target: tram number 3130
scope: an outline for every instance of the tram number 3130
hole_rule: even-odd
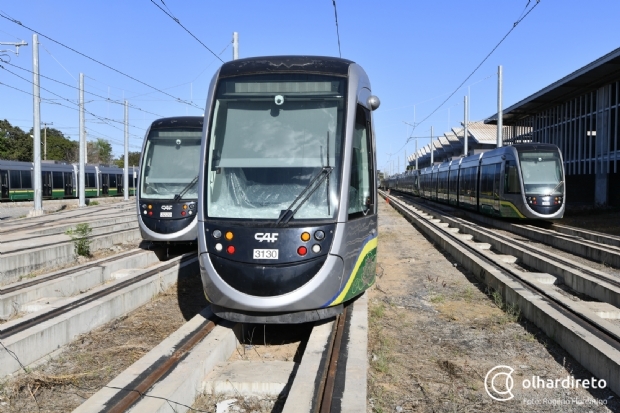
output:
[[[253,252],[253,258],[256,259],[278,259],[278,249],[254,249]]]

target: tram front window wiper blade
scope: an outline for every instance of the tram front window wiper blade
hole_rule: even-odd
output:
[[[174,201],[178,201],[181,200],[184,195],[197,183],[199,176],[200,175],[196,175],[182,190],[181,192],[175,195],[174,200]]]
[[[293,201],[286,210],[282,212],[275,225],[279,226],[280,224],[285,225],[292,219],[295,214],[301,207],[314,193],[320,186],[324,180],[328,178],[334,168],[332,167],[323,167],[319,173],[313,178],[310,181],[304,189]],[[297,207],[293,210],[293,206],[298,203]],[[304,195],[306,196],[302,199],[301,199]]]
[[[559,181],[557,185],[553,188],[554,189],[550,191],[547,196],[551,196],[553,193],[554,192],[565,182],[562,180],[560,181]]]

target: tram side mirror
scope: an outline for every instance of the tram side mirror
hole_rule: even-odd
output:
[[[371,95],[367,100],[367,104],[371,109],[373,111],[377,109],[380,105],[380,101],[378,97],[373,95]]]

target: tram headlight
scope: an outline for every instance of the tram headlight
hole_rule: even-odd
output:
[[[230,231],[226,232],[225,236],[226,240],[230,241],[234,238],[234,234]]]
[[[310,234],[310,233],[307,232],[303,232],[300,237],[302,241],[306,242],[311,239]]]
[[[216,239],[219,239],[222,235],[222,234],[220,230],[217,229],[212,232],[212,236]]]
[[[325,233],[323,231],[319,230],[314,233],[314,236],[317,241],[320,241],[324,239],[325,237]]]
[[[319,253],[321,250],[321,248],[319,244],[315,244],[314,246],[313,244],[312,251],[315,253]]]

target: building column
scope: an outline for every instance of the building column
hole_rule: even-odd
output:
[[[609,141],[609,113],[608,109],[609,95],[609,87],[605,86],[598,89],[597,94],[596,129],[595,144],[595,203],[598,205],[608,205],[608,159],[606,158]]]

